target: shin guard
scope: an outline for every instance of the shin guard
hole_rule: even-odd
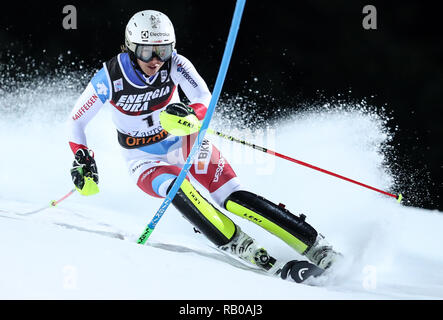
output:
[[[180,213],[198,229],[213,243],[217,246],[221,246],[227,244],[233,237],[236,231],[236,225],[227,217],[207,201],[192,185],[188,180],[185,179],[179,190],[172,201],[173,206],[178,209]]]
[[[224,205],[227,210],[237,215],[253,222],[278,237],[292,247],[298,252],[302,254],[314,244],[317,237],[317,232],[312,226],[305,222],[305,215],[297,217],[283,207],[275,204],[257,195],[247,191],[235,191],[225,201]]]

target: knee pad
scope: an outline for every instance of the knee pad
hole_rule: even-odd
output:
[[[305,222],[305,215],[296,216],[283,207],[275,204],[262,197],[247,191],[234,191],[225,201],[224,205],[227,210],[241,217],[251,221],[275,235],[292,247],[298,252],[302,254],[314,244],[318,234],[312,226]]]
[[[217,246],[221,246],[227,244],[233,237],[236,231],[236,226],[233,221],[218,210],[203,197],[192,185],[188,180],[184,180],[180,188],[172,201],[172,203],[177,210],[189,221],[197,228],[213,243]]]

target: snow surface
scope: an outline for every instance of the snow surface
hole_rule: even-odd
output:
[[[216,250],[202,235],[194,232],[192,227],[171,205],[144,247],[136,244],[136,240],[161,204],[161,200],[151,198],[138,189],[130,178],[120,153],[109,112],[103,109],[87,128],[89,146],[95,151],[100,177],[100,193],[91,197],[83,197],[76,193],[54,208],[49,208],[49,201],[60,198],[73,188],[69,172],[73,156],[68,146],[65,121],[79,91],[69,88],[55,93],[37,89],[23,93],[17,92],[3,96],[0,101],[0,108],[13,108],[0,121],[2,152],[0,159],[0,299],[322,299],[443,299],[443,275],[441,271],[443,260],[443,218],[441,212],[399,205],[394,199],[281,159],[214,137],[210,137],[234,167],[246,188],[278,203],[282,201],[291,212],[307,214],[307,220],[346,258],[340,267],[308,285],[300,285],[245,269],[243,265]],[[379,117],[357,110],[301,112],[260,132],[226,126],[226,119],[217,114],[212,127],[271,149],[385,190],[389,189],[395,181],[385,166],[386,158],[380,147],[389,139],[388,131]],[[275,257],[288,260],[301,257],[281,241],[253,224],[230,214],[231,218],[256,239]],[[23,214],[44,207],[48,208],[35,214]]]

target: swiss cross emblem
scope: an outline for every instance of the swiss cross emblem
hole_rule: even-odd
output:
[[[149,37],[149,32],[147,31],[141,31],[141,38],[144,39],[148,39]]]

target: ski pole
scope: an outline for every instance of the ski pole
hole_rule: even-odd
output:
[[[74,193],[75,193],[76,189],[77,188],[73,188],[73,189],[68,192],[68,193],[58,200],[54,200],[50,202],[50,205],[54,207],[59,203],[61,202],[70,196]]]
[[[375,191],[397,199],[400,204],[403,198],[401,194],[396,195],[373,187],[357,181],[307,163],[287,156],[260,146],[254,144],[228,135],[212,129],[208,127],[207,132],[218,136],[228,140],[243,144],[252,148],[284,159],[310,168],[330,175]],[[192,134],[200,130],[200,121],[195,117],[186,117],[182,122],[181,117],[172,115],[172,116],[164,111],[160,112],[160,121],[163,128],[172,134],[179,136]]]
[[[17,213],[20,215],[29,215],[37,213],[51,207],[55,207],[56,205],[64,200],[70,196],[74,193],[75,193],[76,189],[75,188],[71,190],[65,195],[59,199],[57,200],[52,200],[49,205],[33,211],[24,213]]]
[[[137,241],[138,244],[145,244],[145,243],[152,233],[157,224],[169,206],[185,178],[191,166],[193,158],[203,142],[204,136],[208,128],[216,105],[221,92],[231,58],[241,19],[246,0],[237,0],[226,45],[219,70],[214,87],[212,96],[204,119],[196,140],[191,150],[183,167],[160,207]]]
[[[396,198],[399,203],[402,201],[403,196],[400,194],[396,195],[376,188],[368,185],[349,178],[343,176],[307,163],[290,157],[268,149],[240,139],[233,137],[212,129],[208,129],[208,133],[216,135],[221,137],[253,148],[253,149],[261,151],[271,155],[273,155],[281,158],[310,168],[330,175],[344,180],[361,186],[383,194],[391,197]]]

